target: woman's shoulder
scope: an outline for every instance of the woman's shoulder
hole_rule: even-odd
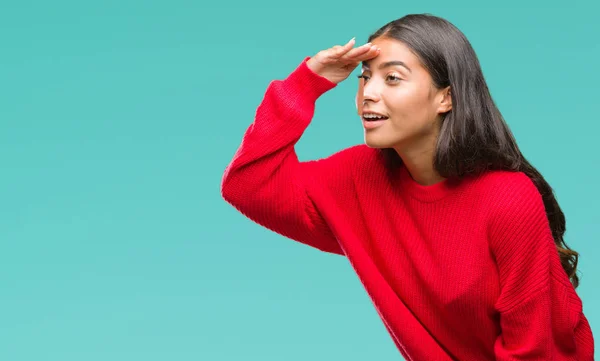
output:
[[[311,184],[320,190],[324,187],[333,191],[346,189],[350,189],[352,185],[356,184],[357,177],[363,177],[368,174],[371,177],[375,177],[384,170],[382,154],[379,150],[363,144],[349,146],[337,151],[326,157],[305,162],[305,174],[302,175],[311,180]]]
[[[484,190],[499,197],[504,197],[508,196],[508,198],[520,197],[533,192],[537,192],[537,189],[531,178],[522,171],[496,170],[490,170],[478,176],[476,183]]]
[[[346,147],[333,153],[329,156],[311,161],[313,163],[318,164],[331,169],[333,167],[339,167],[348,169],[357,167],[358,166],[371,166],[378,163],[381,159],[381,152],[377,149],[371,148],[364,144],[359,144]]]
[[[537,187],[531,178],[523,172],[519,171],[497,170],[491,170],[479,176],[476,182],[478,184],[479,194],[486,200],[486,204],[495,215],[503,213],[515,213],[523,215],[534,213],[544,213],[544,206],[542,197]]]

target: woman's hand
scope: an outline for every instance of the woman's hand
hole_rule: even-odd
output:
[[[312,71],[336,84],[346,79],[361,62],[376,57],[379,53],[379,48],[368,43],[356,48],[352,48],[356,40],[353,38],[346,44],[342,46],[336,45],[331,48],[320,51],[314,56],[307,61],[307,65]]]

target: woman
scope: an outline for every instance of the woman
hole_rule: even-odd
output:
[[[323,251],[346,256],[357,273],[400,352],[409,360],[593,360],[593,336],[575,288],[579,285],[576,270],[578,255],[564,243],[565,219],[549,185],[521,154],[511,133],[491,97],[474,50],[461,32],[446,20],[428,15],[409,15],[385,25],[370,37],[368,44],[354,48],[354,41],[331,48],[305,59],[285,80],[272,81],[222,181],[222,197],[252,220],[280,234]],[[356,98],[365,131],[365,145],[354,146],[317,161],[299,162],[293,148],[312,119],[317,98],[347,78],[362,61],[361,87]]]

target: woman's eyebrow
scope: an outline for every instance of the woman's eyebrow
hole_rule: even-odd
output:
[[[379,65],[378,69],[382,69],[391,66],[401,66],[405,68],[410,72],[412,72],[410,68],[403,62],[398,60],[393,60],[395,61],[390,61],[383,63]],[[362,64],[362,68],[366,70],[370,70],[369,66],[368,61],[363,61]]]

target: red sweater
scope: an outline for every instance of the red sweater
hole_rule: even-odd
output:
[[[394,172],[387,172],[379,150],[360,145],[345,149],[323,159],[299,163],[294,147],[313,117],[316,99],[336,85],[311,71],[306,65],[307,57],[286,79],[271,82],[257,111],[254,123],[247,129],[240,147],[224,174],[221,191],[224,199],[253,221],[286,237],[324,251],[346,256],[358,275],[398,349],[407,360],[427,361],[448,360],[593,360],[594,346],[590,326],[582,311],[582,304],[560,263],[540,194],[527,176],[520,172],[492,171],[480,176],[453,182],[448,180],[429,186],[417,184],[403,166]]]

